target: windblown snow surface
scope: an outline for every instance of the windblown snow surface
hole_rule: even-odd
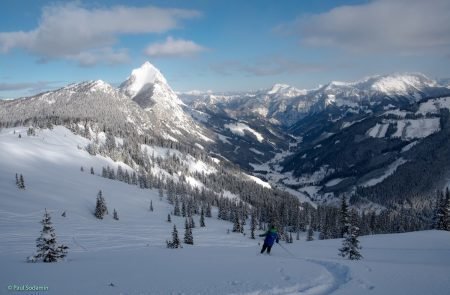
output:
[[[102,166],[118,164],[107,158],[91,155],[76,146],[85,144],[86,140],[71,133],[65,128],[58,127],[52,130],[37,131],[37,137],[24,135],[26,129],[15,129],[23,134],[20,140],[11,128],[0,130],[0,294],[246,294],[250,295],[281,294],[447,294],[450,289],[450,236],[448,232],[433,231],[361,237],[363,261],[346,261],[337,255],[341,240],[332,240],[305,242],[305,236],[291,244],[274,245],[271,256],[259,255],[262,238],[249,239],[248,221],[245,230],[246,235],[226,232],[233,224],[216,219],[217,211],[213,209],[213,218],[206,218],[206,228],[199,228],[198,216],[194,217],[198,226],[193,230],[194,246],[184,245],[182,249],[167,249],[164,242],[171,237],[172,226],[176,224],[181,240],[184,232],[184,218],[172,216],[172,224],[165,221],[172,209],[165,199],[160,200],[156,190],[147,190],[90,174],[90,166],[99,174]],[[58,263],[26,263],[26,257],[34,253],[36,240],[42,227],[40,223],[45,208],[50,211],[58,242],[70,246],[66,260]],[[110,213],[101,221],[93,216],[96,194],[101,188]],[[24,174],[26,190],[18,190],[15,184],[15,173]],[[34,292],[13,291],[25,287],[41,286],[46,291]],[[113,209],[117,210],[120,220],[116,221],[111,217]],[[151,200],[154,207],[153,213],[148,210]],[[66,218],[60,215],[66,210]]]

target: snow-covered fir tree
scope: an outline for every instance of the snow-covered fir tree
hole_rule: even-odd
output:
[[[182,217],[186,217],[186,204],[183,199],[182,203],[181,212]]]
[[[361,248],[360,243],[358,239],[359,235],[359,228],[357,225],[356,212],[352,212],[350,219],[351,219],[349,224],[348,231],[344,236],[342,244],[342,248],[339,249],[339,255],[345,258],[352,260],[358,260],[362,258],[362,256],[359,251]]]
[[[350,221],[348,206],[345,195],[343,194],[341,197],[340,217],[340,237],[343,238],[344,236],[348,231],[348,229]]]
[[[150,204],[149,210],[152,212],[154,211],[153,204],[152,205],[152,201],[151,199]]]
[[[22,174],[20,174],[19,179],[19,188],[21,189],[25,189],[25,187],[24,178]]]
[[[133,171],[131,178],[131,184],[136,185],[138,184],[137,175],[135,171]]]
[[[189,223],[191,223],[187,220],[189,219],[185,219],[185,230],[184,239],[184,243],[188,244],[193,245],[194,241],[193,242],[193,237],[192,230]]]
[[[167,241],[166,240],[167,248],[178,248],[182,245],[180,245],[180,241],[178,237],[178,232],[176,228],[176,225],[174,225],[172,233],[172,241]]]
[[[251,216],[250,228],[251,232],[251,239],[255,239],[255,232],[257,224],[255,213],[253,212]]]
[[[195,221],[194,221],[193,217],[189,217],[189,226],[191,229],[196,227]]]
[[[56,241],[56,236],[55,231],[52,225],[51,218],[50,214],[49,214],[46,209],[41,223],[43,226],[40,237],[36,240],[37,252],[34,256],[28,258],[30,262],[40,261],[47,262],[56,262],[61,259],[62,259],[67,255],[68,247],[64,245],[58,245]]]
[[[118,214],[116,210],[114,208],[113,213],[113,217],[115,220],[119,220]]]
[[[447,187],[445,194],[441,191],[438,192],[437,196],[435,213],[434,222],[434,228],[438,230],[445,230],[450,231],[449,223],[450,215],[450,208],[449,210],[450,204],[450,193]]]
[[[33,127],[29,127],[27,131],[27,136],[36,136],[35,129]]]
[[[168,214],[167,221],[168,222],[170,223],[171,221],[171,216],[172,215]]]
[[[204,227],[206,226],[205,223],[205,216],[203,208],[201,209],[200,220],[200,227]]]
[[[90,169],[90,174],[94,175],[94,169],[92,166]]]
[[[106,202],[102,194],[102,191],[100,190],[97,195],[96,206],[94,215],[99,219],[103,219],[104,215],[107,214],[108,214],[107,205],[106,207]]]
[[[238,214],[235,214],[233,225],[233,230],[231,231],[236,232],[241,232],[241,227]]]
[[[25,189],[24,179],[22,174],[20,174],[20,177],[16,172],[15,178],[16,182],[16,186],[20,189]]]
[[[174,211],[173,215],[177,216],[181,216],[180,208],[179,203],[179,201],[177,197],[175,199]]]

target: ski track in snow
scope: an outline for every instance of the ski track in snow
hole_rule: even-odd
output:
[[[314,259],[306,258],[299,258],[290,253],[290,259],[301,260],[303,264],[310,263],[320,267],[320,272],[316,278],[312,280],[307,280],[296,277],[285,269],[285,267],[278,267],[277,270],[281,281],[292,282],[298,281],[295,284],[287,287],[275,287],[271,289],[258,290],[247,293],[237,293],[235,294],[248,295],[326,295],[334,293],[336,291],[352,280],[352,278],[349,267],[343,264],[335,262]],[[368,283],[361,279],[357,279],[356,281],[359,286],[367,290],[372,290],[374,287]]]

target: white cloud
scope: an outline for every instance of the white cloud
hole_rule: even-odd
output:
[[[114,50],[111,48],[102,48],[98,50],[83,51],[78,54],[67,56],[68,59],[74,60],[78,62],[80,66],[87,67],[93,66],[100,63],[109,64],[111,65],[116,64],[120,64],[128,62],[130,59],[128,54],[126,50]]]
[[[171,38],[173,37],[168,37],[165,42],[161,43],[156,43],[149,45],[145,51],[145,54],[151,57],[182,57],[191,56],[207,50],[206,48],[199,45],[194,42],[189,40],[177,39]]]
[[[432,52],[446,53],[450,47],[450,1],[446,0],[374,0],[365,4],[350,6],[341,6],[324,13],[300,17],[292,23],[281,25],[275,29],[279,32],[292,33],[300,37],[302,44],[314,46],[339,47],[354,52],[393,52],[401,54],[418,54]]]
[[[134,7],[118,6],[110,8],[103,8],[89,9],[73,3],[64,5],[48,6],[44,8],[39,25],[32,31],[0,32],[0,52],[6,53],[16,48],[24,49],[38,56],[43,60],[47,60],[55,58],[64,58],[76,60],[82,65],[88,65],[98,62],[114,63],[126,61],[128,57],[126,51],[113,49],[113,45],[118,44],[118,36],[126,34],[137,34],[162,33],[179,27],[182,20],[192,19],[200,16],[199,12],[194,10],[174,9],[169,9],[153,7]]]

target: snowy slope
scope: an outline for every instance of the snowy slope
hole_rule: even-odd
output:
[[[4,129],[0,132],[0,264],[0,294],[11,294],[7,286],[28,284],[49,287],[45,294],[335,294],[444,294],[450,287],[448,276],[450,269],[450,236],[445,232],[434,231],[395,235],[384,235],[361,238],[364,260],[357,262],[347,261],[337,257],[340,240],[304,242],[305,236],[291,244],[274,245],[271,256],[258,256],[261,239],[253,240],[249,238],[249,221],[244,231],[247,235],[227,233],[233,224],[216,219],[217,211],[213,209],[213,218],[206,218],[206,228],[194,228],[194,246],[184,245],[183,249],[165,249],[165,241],[171,237],[172,225],[176,224],[182,239],[184,219],[172,216],[172,224],[165,221],[172,208],[165,199],[160,200],[156,190],[141,190],[135,186],[89,174],[90,166],[98,174],[102,166],[119,164],[100,156],[92,156],[78,147],[86,144],[88,140],[72,134],[66,128],[57,127],[52,130],[37,130],[37,136],[26,136],[24,128]],[[66,261],[54,264],[27,264],[24,259],[35,251],[35,240],[39,234],[44,207],[51,213],[58,241],[71,247]],[[93,215],[96,194],[101,188],[110,212],[103,220],[97,220]],[[15,184],[15,173],[24,174],[26,190],[18,190]],[[118,212],[120,221],[113,220],[111,214],[114,207]],[[154,153],[167,154],[166,150],[154,149]],[[150,200],[155,209],[152,213],[148,209]],[[66,218],[60,215],[66,210]]]

